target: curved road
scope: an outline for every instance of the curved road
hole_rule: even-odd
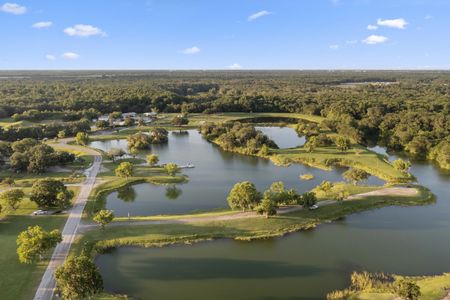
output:
[[[86,170],[86,179],[82,185],[79,193],[70,212],[66,223],[62,232],[63,241],[55,247],[53,254],[34,297],[35,300],[52,300],[56,283],[53,275],[56,269],[63,264],[69,252],[72,243],[77,233],[83,211],[91,191],[95,183],[96,177],[101,165],[102,157],[99,153],[92,150],[90,154],[94,155],[94,161],[91,167]],[[58,144],[63,147],[68,148],[77,148],[74,146],[63,144]]]

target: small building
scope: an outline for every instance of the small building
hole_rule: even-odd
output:
[[[157,116],[157,113],[155,112],[147,112],[143,114],[145,115],[143,116],[148,117],[152,117],[153,118]]]

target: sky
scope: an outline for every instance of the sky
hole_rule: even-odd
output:
[[[74,1],[40,0],[0,0],[0,70],[27,69],[197,69],[437,69],[450,69],[450,0],[78,0]]]

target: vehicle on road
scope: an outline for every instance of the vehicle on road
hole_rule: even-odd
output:
[[[49,212],[44,210],[37,210],[32,213],[32,214],[36,216],[37,215],[45,215],[49,214]]]
[[[315,204],[315,205],[310,206],[309,209],[310,210],[315,210],[319,208],[319,206]]]

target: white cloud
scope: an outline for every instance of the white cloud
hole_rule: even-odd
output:
[[[187,54],[196,54],[200,52],[201,51],[199,47],[193,46],[194,47],[187,48],[182,50],[182,53]]]
[[[56,57],[54,55],[48,54],[45,56],[46,59],[51,61],[56,60]]]
[[[63,54],[62,53],[62,57],[65,59],[70,60],[75,60],[79,58],[80,56],[79,54],[72,52],[67,52]]]
[[[339,45],[335,44],[331,45],[328,47],[333,50],[335,50],[339,49]]]
[[[228,65],[228,69],[235,70],[239,70],[243,68],[240,64],[236,63],[233,64],[229,66]]]
[[[378,44],[386,42],[388,39],[387,37],[379,35],[370,35],[370,36],[363,40],[362,42],[366,44],[372,45],[374,44]]]
[[[367,29],[370,30],[374,30],[378,29],[378,26],[374,25],[371,25],[371,24],[367,26]]]
[[[16,15],[20,15],[26,13],[27,9],[26,7],[15,3],[6,3],[1,6],[0,7],[0,11]]]
[[[262,11],[260,11],[249,16],[248,17],[248,21],[253,21],[259,18],[270,15],[273,13],[265,10]]]
[[[45,21],[43,22],[38,22],[33,24],[32,27],[38,29],[47,28],[53,25],[53,23],[49,21]]]
[[[388,19],[382,20],[384,19],[378,19],[377,21],[377,25],[400,29],[406,29],[406,25],[409,24],[403,18],[400,18],[396,19]]]
[[[99,28],[91,25],[79,24],[69,27],[64,30],[65,33],[70,36],[85,37],[95,36],[97,35],[102,36],[106,36],[106,33]]]

